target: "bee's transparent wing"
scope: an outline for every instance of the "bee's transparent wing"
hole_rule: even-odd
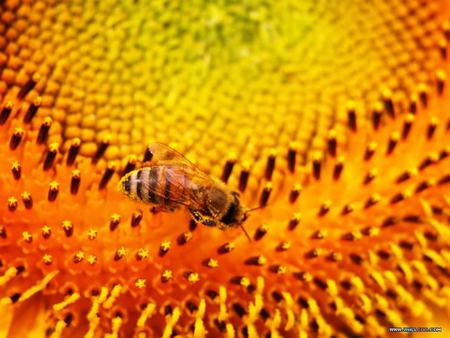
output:
[[[148,146],[148,149],[152,155],[151,161],[146,166],[159,166],[168,168],[171,167],[174,177],[170,180],[176,190],[182,191],[182,187],[180,182],[184,182],[187,186],[185,190],[187,196],[184,196],[185,202],[180,201],[183,197],[175,198],[173,201],[187,206],[194,210],[209,212],[209,210],[205,210],[205,190],[222,183],[222,182],[216,180],[204,172],[191,162],[183,155],[177,151],[166,145],[161,143],[154,143]]]
[[[174,149],[165,144],[161,143],[153,143],[148,146],[147,149],[151,154],[151,158],[149,162],[152,164],[160,164],[166,162],[166,161],[183,163],[187,165],[196,166],[190,162],[186,157]]]
[[[157,168],[158,172],[165,172],[163,176],[165,176],[164,189],[161,189],[158,185],[152,184],[148,181],[144,181],[143,184],[145,189],[149,194],[153,194],[160,203],[164,202],[165,204],[174,203],[184,205],[193,209],[200,210],[204,209],[204,201],[201,194],[202,187],[208,186],[214,183],[213,179],[196,168],[189,162],[185,163],[179,161],[167,160],[150,167]]]
[[[213,179],[207,174],[190,161],[183,155],[174,149],[165,144],[161,143],[154,143],[150,145],[149,144],[148,149],[152,154],[152,158],[149,165],[178,164],[179,165],[183,164],[186,168],[185,171],[195,177],[200,178],[206,181],[213,181]]]

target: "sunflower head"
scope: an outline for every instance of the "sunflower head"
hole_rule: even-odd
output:
[[[448,327],[450,294],[449,275],[450,156],[449,139],[448,47],[450,39],[449,7],[447,1],[340,1],[335,3],[311,1],[254,1],[224,3],[165,1],[140,2],[10,1],[0,2],[0,172],[0,310],[4,318],[0,330],[8,336],[95,337],[99,335],[149,337],[191,336],[195,337],[324,336],[384,336],[390,327],[425,326]],[[152,158],[150,143],[169,144],[231,195],[236,208],[228,223],[242,225],[249,232],[250,242],[239,227],[204,227],[186,207],[156,213],[141,201],[131,182]],[[210,200],[217,210],[222,200]]]

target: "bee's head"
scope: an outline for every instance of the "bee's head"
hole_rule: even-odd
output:
[[[249,213],[249,209],[244,207],[240,202],[239,193],[235,192],[226,192],[222,190],[218,190],[212,189],[210,192],[210,197],[208,200],[208,207],[210,211],[217,211],[216,215],[221,215],[220,222],[224,225],[223,228],[233,227],[238,226],[243,230],[250,242],[252,240],[243,225],[248,217]],[[217,212],[221,210],[221,213]]]
[[[223,216],[221,220],[222,223],[231,226],[235,226],[244,222],[248,217],[248,212],[247,208],[243,207],[240,202],[239,198],[239,194],[235,192],[231,192],[232,198],[231,202],[227,206],[226,212]]]

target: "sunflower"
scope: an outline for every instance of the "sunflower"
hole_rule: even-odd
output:
[[[413,1],[188,1],[43,1],[7,0],[0,3],[0,157],[0,253],[0,335],[6,337],[230,337],[386,336],[391,328],[424,327],[447,331],[450,314],[449,249],[450,200],[450,98],[447,86],[450,6],[446,0]],[[147,146],[155,141],[171,145],[208,174],[224,180],[245,205],[256,208],[244,224],[253,241],[249,241],[238,227],[227,231],[196,224],[185,209],[170,213],[154,213],[145,205],[128,199],[115,188],[123,175],[137,169],[149,156]]]

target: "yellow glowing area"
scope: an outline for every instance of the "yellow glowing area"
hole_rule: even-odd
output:
[[[386,336],[390,327],[438,327],[450,330],[449,234],[450,200],[450,95],[448,90],[450,26],[448,1],[149,1],[16,1],[0,2],[0,236],[0,337],[233,337]],[[227,189],[239,192],[242,204],[253,209],[244,224],[251,242],[238,226],[225,231],[195,223],[184,206],[173,212],[156,212],[148,205],[127,199],[117,188],[120,178],[150,161],[149,144],[160,141],[178,150],[203,171],[225,182]]]
[[[321,148],[328,129],[333,126],[341,134],[348,99],[356,100],[357,115],[367,116],[384,92],[393,92],[401,98],[408,94],[419,83],[429,83],[440,58],[439,48],[438,19],[446,1],[429,1],[425,7],[420,1],[334,1],[254,1],[222,3],[179,1],[143,1],[59,2],[52,5],[37,1],[23,6],[18,2],[6,2],[3,12],[0,63],[5,65],[0,84],[0,90],[23,85],[32,74],[38,73],[42,78],[34,93],[43,95],[41,114],[53,117],[52,139],[67,147],[68,140],[78,137],[83,141],[81,154],[92,155],[98,142],[111,133],[111,145],[106,154],[107,158],[118,159],[143,150],[143,141],[177,142],[184,151],[204,162],[206,167],[219,165],[218,161],[232,149],[241,158],[256,159],[269,147],[278,146],[284,149],[293,138],[302,151]],[[203,155],[205,148],[215,155],[207,157]],[[221,134],[233,133],[233,141]]]

